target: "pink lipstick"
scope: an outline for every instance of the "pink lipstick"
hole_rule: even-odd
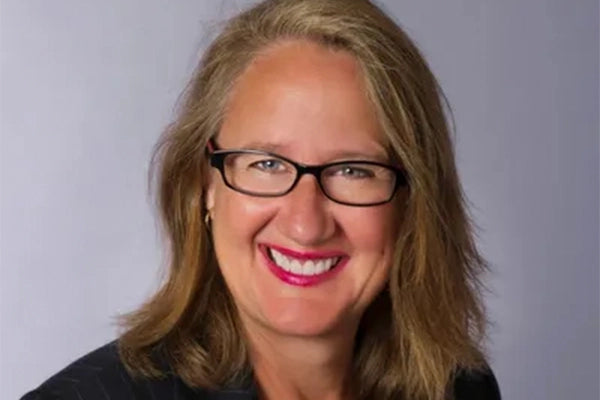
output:
[[[275,245],[259,244],[259,249],[265,260],[266,264],[269,269],[277,278],[286,283],[291,285],[305,287],[314,286],[332,278],[342,270],[348,262],[349,258],[345,253],[337,251],[301,252],[292,250]],[[331,266],[329,270],[311,275],[300,274],[289,271],[278,265],[275,262],[269,253],[269,248],[274,250],[284,256],[302,263],[310,260],[314,261],[326,259],[337,258],[338,260],[335,265]]]

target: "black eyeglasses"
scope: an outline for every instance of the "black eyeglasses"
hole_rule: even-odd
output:
[[[302,176],[308,174],[314,175],[325,196],[336,203],[352,206],[375,206],[391,201],[399,187],[407,185],[407,180],[403,170],[383,163],[359,160],[342,161],[318,165],[304,165],[276,154],[260,150],[242,149],[221,150],[217,149],[209,154],[211,166],[219,170],[226,185],[235,191],[256,197],[275,197],[282,196],[292,191]],[[216,149],[213,141],[211,146]]]

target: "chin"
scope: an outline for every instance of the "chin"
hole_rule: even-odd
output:
[[[316,337],[326,335],[341,330],[347,332],[348,322],[354,319],[346,313],[346,307],[334,307],[330,304],[328,305],[318,304],[306,299],[279,299],[277,302],[266,305],[263,309],[260,319],[261,324],[268,329],[282,335],[312,337]]]

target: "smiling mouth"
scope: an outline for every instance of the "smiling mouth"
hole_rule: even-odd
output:
[[[310,276],[323,274],[335,268],[343,257],[328,257],[324,258],[300,259],[285,255],[278,251],[270,247],[266,247],[266,253],[274,264],[285,271],[297,275]]]

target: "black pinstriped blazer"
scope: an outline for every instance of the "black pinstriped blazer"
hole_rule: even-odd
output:
[[[183,400],[258,400],[257,393],[253,383],[244,384],[239,387],[212,391],[187,387],[178,377],[172,375],[160,380],[150,380],[146,379],[136,380],[129,376],[118,356],[116,342],[111,342],[74,362],[45,382],[38,388],[24,395],[20,400],[118,400],[122,399]],[[497,383],[492,372],[477,374],[459,374],[454,385],[455,400],[501,400]]]

